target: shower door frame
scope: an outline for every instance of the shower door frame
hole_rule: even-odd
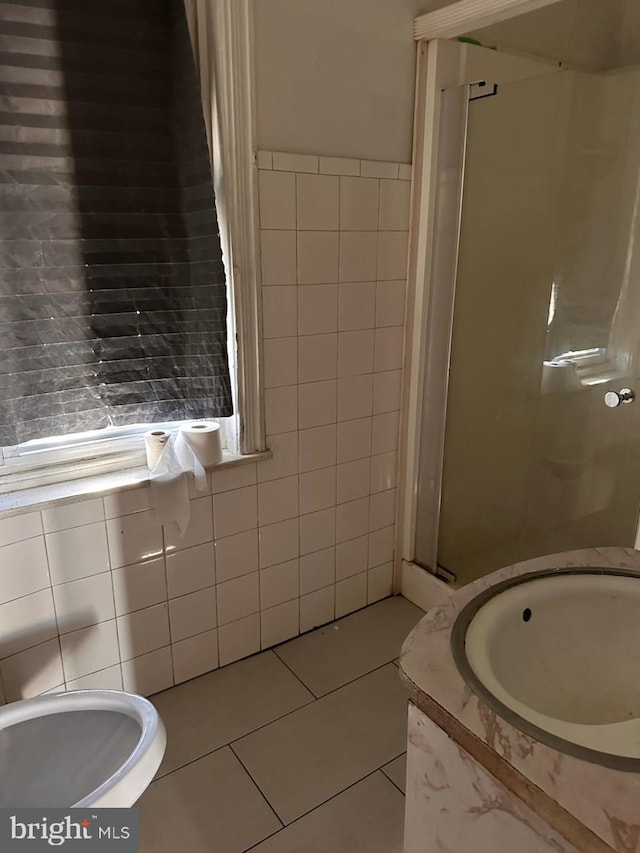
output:
[[[455,285],[455,263],[450,265],[449,275],[436,276],[432,261],[438,230],[437,186],[439,180],[443,90],[477,82],[466,71],[466,44],[449,39],[553,4],[561,0],[461,0],[439,10],[415,18],[414,29],[417,51],[416,95],[415,100],[410,240],[402,405],[402,430],[400,435],[395,589],[425,609],[443,599],[452,589],[434,578],[437,567],[437,541],[446,405],[446,390],[434,404],[433,423],[441,438],[425,450],[431,455],[430,468],[439,472],[439,486],[432,502],[432,516],[429,520],[431,563],[427,569],[415,563],[418,491],[421,462],[421,434],[426,387],[446,389],[448,376],[448,353],[451,341],[451,327],[440,342],[440,359],[427,358],[427,341],[434,326],[434,294],[452,304]],[[449,234],[449,246],[438,245],[443,252],[457,256],[457,234],[453,245]]]

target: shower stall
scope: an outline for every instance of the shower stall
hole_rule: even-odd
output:
[[[474,47],[442,42],[440,52],[465,52],[466,84],[442,86],[438,109],[438,157],[433,184],[433,240],[426,257],[428,287],[418,448],[416,464],[412,562],[462,585],[505,565],[540,555],[588,547],[634,545],[640,501],[640,400],[638,349],[640,338],[640,230],[640,70],[582,73]]]

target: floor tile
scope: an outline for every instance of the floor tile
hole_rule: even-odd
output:
[[[403,641],[424,612],[400,596],[394,596],[362,610],[314,632],[295,639],[277,648],[276,653],[316,696],[321,696],[397,658]]]
[[[285,828],[253,849],[251,853],[344,853],[401,853],[403,836],[404,800],[400,792],[378,771]]]
[[[387,777],[404,793],[406,786],[406,764],[407,758],[406,753],[397,758],[393,761],[381,768]]]
[[[392,760],[406,749],[407,700],[396,666],[389,664],[245,737],[232,745],[243,764],[283,822],[289,823]]]
[[[268,651],[207,674],[154,696],[153,701],[167,729],[167,752],[158,774],[163,775],[244,735],[311,701],[313,697],[272,652]]]
[[[252,781],[230,749],[226,747],[152,783],[138,803],[141,853],[174,853],[181,850],[190,853],[209,853],[214,850],[230,853],[240,853],[275,832],[281,825]]]

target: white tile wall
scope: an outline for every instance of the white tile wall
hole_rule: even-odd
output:
[[[217,585],[217,608],[219,625],[224,625],[238,620],[259,611],[259,573],[255,572]]]
[[[210,630],[176,643],[172,647],[174,679],[176,684],[183,682],[217,668],[219,659],[218,644],[218,633],[214,630]]]
[[[264,526],[298,516],[298,475],[261,483],[258,488],[259,509],[258,514],[260,526]]]
[[[118,663],[120,659],[117,630],[115,619],[60,636],[60,647],[65,676],[66,680],[75,679],[106,668]],[[3,669],[0,663],[0,671]]]
[[[14,654],[57,636],[56,619],[53,598],[51,589],[46,589],[35,593],[18,598],[0,605],[0,646],[3,656]]]
[[[261,527],[259,531],[259,563],[261,569],[296,558],[299,554],[299,522],[297,518]]]
[[[171,638],[172,642],[176,642],[210,630],[217,626],[216,592],[214,586],[204,590],[174,599],[169,602],[169,607]]]
[[[376,282],[362,282],[340,283],[339,291],[338,329],[342,332],[353,330],[372,329],[375,323],[376,309]]]
[[[296,178],[294,174],[264,170],[260,170],[259,179],[259,206],[261,227],[267,229],[296,229],[296,215],[295,192]]]
[[[372,418],[357,418],[352,420],[342,421],[338,424],[337,445],[337,457],[339,464],[371,456],[372,440]]]
[[[151,606],[167,600],[167,585],[164,559],[160,558],[114,570],[112,576],[115,605],[115,611],[118,616]],[[187,559],[199,549],[194,549],[187,551]]]
[[[340,619],[340,617],[366,606],[367,600],[367,572],[362,572],[361,574],[336,582],[336,619]]]
[[[300,628],[301,632],[312,630],[314,628],[332,621],[335,617],[335,584],[331,585],[302,596],[300,600]]]
[[[344,542],[339,543],[336,549],[336,579],[339,580],[366,572],[367,568],[367,546],[368,548],[367,535]]]
[[[340,379],[338,383],[337,416],[339,422],[343,421],[370,416],[373,410],[373,382],[375,377],[371,374],[367,374]]]
[[[278,286],[293,285],[297,284],[297,246],[295,230],[261,230],[261,258],[262,280],[263,286],[274,285]]]
[[[216,576],[219,583],[254,572],[258,570],[258,537],[257,528],[220,539],[215,541],[216,567]]]
[[[263,332],[264,338],[276,338],[296,335],[298,326],[298,296],[296,287],[288,286],[270,286],[264,288],[262,304],[263,304]]]
[[[323,426],[315,427],[299,431],[299,469],[300,473],[328,467],[335,466],[337,459],[337,432],[336,423]],[[273,445],[273,439],[269,444]]]
[[[258,613],[222,626],[218,629],[219,657],[221,666],[255,653],[260,650],[260,617]]]
[[[28,539],[10,544],[3,547],[1,552],[0,565],[5,566],[5,571],[0,572],[0,602],[6,602],[29,594],[45,588],[50,585],[46,551],[43,537]]]
[[[147,696],[167,688],[177,681],[174,674],[172,648],[168,646],[122,663],[121,668],[124,689],[131,692],[136,692]]]
[[[375,280],[376,276],[378,245],[378,231],[340,231],[339,276],[339,282],[359,282]]]
[[[367,574],[368,578],[367,600],[367,604],[371,604],[382,599],[387,597],[392,594],[393,574],[393,563],[389,562],[369,570]]]
[[[396,493],[396,454],[401,381],[410,166],[261,151],[259,169],[264,326],[266,428],[273,459],[214,472],[211,495],[193,499],[191,521],[183,538],[169,525],[165,531],[155,523],[149,489],[143,487],[0,521],[0,692],[10,701],[56,689],[103,686],[151,694],[311,629],[391,594]]]
[[[298,430],[298,389],[296,385],[285,387],[278,387],[265,390],[265,418],[267,434],[273,435]]]
[[[319,169],[319,158],[316,156],[282,152],[273,152],[273,169],[292,172],[311,173],[318,173]]]
[[[343,543],[364,535],[369,532],[370,499],[369,496],[339,505],[337,509],[337,515],[336,538],[338,543]]]
[[[298,327],[294,334],[305,335],[319,335],[338,332],[338,284],[319,284],[302,286],[298,288]],[[269,288],[267,293],[276,288]]]
[[[25,698],[29,698],[46,692],[64,683],[65,678],[63,673],[59,642],[55,639],[35,646],[18,654],[4,658],[0,665],[4,694],[6,701],[10,702]]]
[[[340,181],[338,177],[310,174],[298,174],[297,179],[297,229],[307,231],[320,230],[337,231],[339,227],[339,187]]]
[[[336,544],[336,521],[334,508],[332,506],[327,509],[302,515],[299,522],[300,538],[300,552],[302,556]]]
[[[259,496],[262,644],[293,630],[303,631],[390,594],[392,582],[396,462],[400,400],[411,169],[408,165],[323,157],[317,158],[275,153],[260,156],[261,181],[271,168],[296,180],[280,181],[277,193],[268,182],[262,198],[262,245],[267,334],[278,337],[278,368],[270,367],[270,338],[265,344],[267,367],[266,417],[268,442],[276,457],[264,465]],[[293,607],[283,596],[299,596],[299,626],[294,628]],[[291,217],[294,208],[297,255],[294,259]],[[293,331],[290,306],[297,304],[297,329]],[[297,478],[298,506],[292,489]],[[296,289],[296,295],[279,293],[286,289]],[[278,322],[270,317],[278,305]]]
[[[337,278],[339,251],[339,232],[311,231],[297,231],[298,257],[298,284],[319,284],[337,282]]]
[[[215,531],[216,537],[226,537],[244,531],[253,529],[257,527],[257,487],[252,485],[247,487],[233,490],[214,495],[214,501]]]
[[[335,617],[339,618],[351,612],[366,606],[367,602],[367,573],[363,572],[343,580],[336,582],[336,589]]]
[[[260,605],[262,610],[299,598],[299,560],[296,559],[261,570],[260,575]]]
[[[39,536],[43,530],[42,518],[40,513],[28,513],[14,518],[6,519],[0,521],[0,547],[25,540],[30,538]]]
[[[286,641],[298,635],[299,631],[299,605],[297,600],[292,600],[262,611],[261,618],[261,643],[263,649]]]
[[[122,660],[129,660],[170,644],[170,636],[168,607],[166,602],[116,618],[119,647]]]
[[[335,548],[329,547],[300,557],[300,594],[303,595],[322,588],[331,587],[335,581]]]
[[[319,172],[322,174],[341,175],[358,176],[360,173],[360,161],[348,158],[326,157],[319,157]]]
[[[340,181],[340,227],[347,231],[378,231],[378,216],[380,185],[380,181],[372,178],[350,177],[342,177]]]
[[[361,175],[379,178],[389,178],[393,179],[398,178],[399,172],[399,164],[387,162],[382,162],[361,160]]]
[[[166,556],[166,568],[168,597],[171,598],[211,586],[215,583],[215,555],[213,543],[208,543],[204,545],[175,552]]]
[[[101,574],[54,586],[53,593],[58,629],[61,634],[87,627],[115,618],[114,596],[112,577],[106,572]]]
[[[299,414],[298,419],[300,429],[336,423],[337,405],[336,397],[337,383],[335,379],[321,382],[305,383],[298,386],[298,392]]]

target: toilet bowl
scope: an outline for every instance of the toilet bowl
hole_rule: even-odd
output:
[[[155,708],[146,698],[120,691],[93,689],[64,692],[15,702],[0,709],[0,808],[35,807],[131,807],[151,782],[162,760],[166,744],[165,728]]]

